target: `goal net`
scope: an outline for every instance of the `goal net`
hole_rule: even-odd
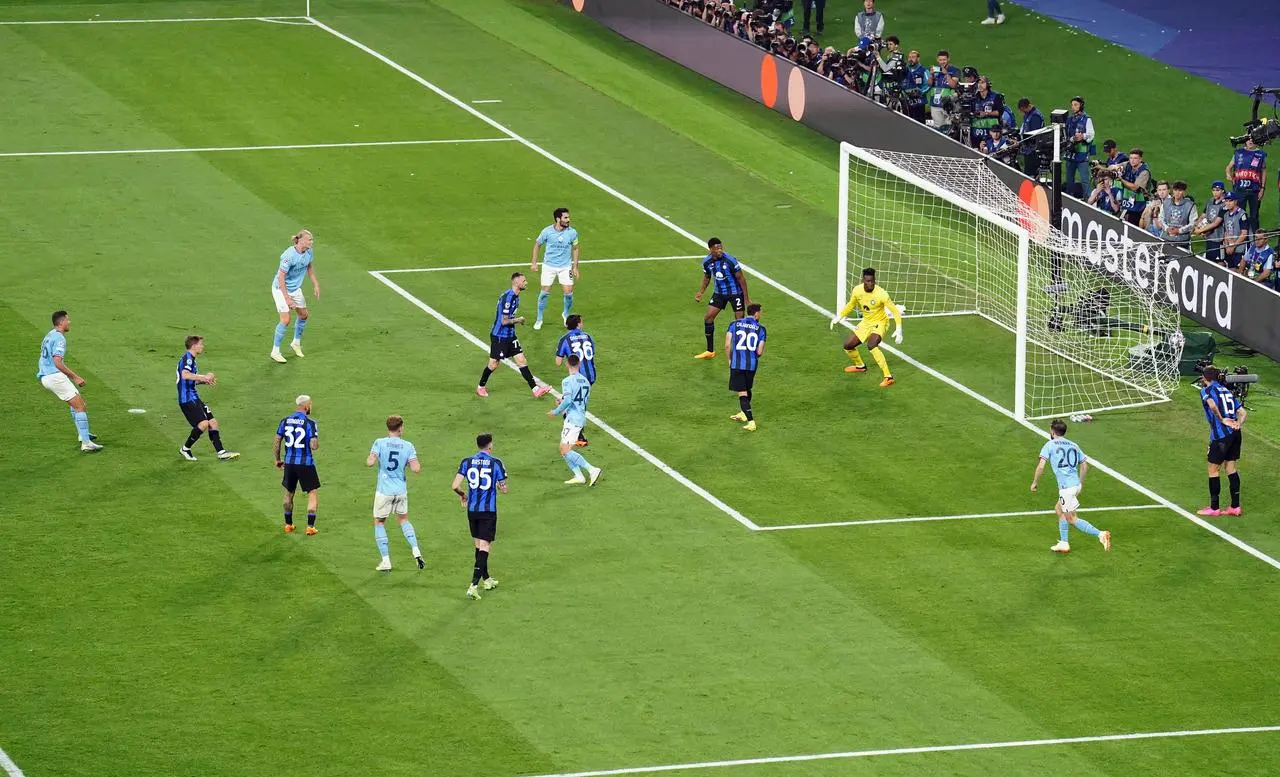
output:
[[[906,319],[941,319],[931,331],[972,352],[965,339],[982,338],[985,345],[996,339],[1008,345],[995,351],[1000,357],[983,367],[1008,378],[994,401],[1019,418],[1033,419],[1138,406],[1165,401],[1178,384],[1182,341],[1179,312],[1151,290],[1139,288],[1130,272],[1109,272],[1088,260],[1104,247],[1070,240],[1022,201],[981,161],[865,149],[842,143],[837,305],[842,309],[866,266],[877,269],[877,281],[905,311]],[[1148,248],[1128,241],[1105,246],[1127,266]]]

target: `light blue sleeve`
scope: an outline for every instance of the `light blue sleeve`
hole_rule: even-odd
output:
[[[370,453],[379,457],[379,459],[381,458],[383,449],[382,444],[382,439],[377,439],[379,440],[375,440],[371,448]]]
[[[556,416],[560,415],[573,405],[572,377],[567,377],[562,381],[561,390],[562,397],[560,402],[553,411]]]
[[[545,245],[548,241],[548,232],[549,228],[544,228],[539,234],[536,239],[536,243],[540,245]]]
[[[67,344],[65,335],[58,333],[54,340],[54,346],[51,353],[51,356],[65,356]]]
[[[1049,460],[1051,456],[1052,446],[1052,441],[1045,443],[1042,447],[1039,454],[1039,458]]]
[[[579,234],[577,230],[571,227],[569,229],[570,233],[570,241],[571,245],[577,245],[579,241]]]
[[[1078,462],[1083,462],[1088,460],[1087,456],[1081,447],[1077,444],[1072,444],[1078,454]]]
[[[281,254],[278,271],[287,273],[291,270],[290,252],[288,249]]]
[[[416,447],[411,443],[406,443],[408,450],[408,456],[407,461],[417,460]]]

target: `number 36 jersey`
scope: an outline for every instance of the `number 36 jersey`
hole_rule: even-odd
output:
[[[409,462],[417,459],[416,450],[413,444],[399,437],[386,437],[375,440],[370,453],[378,457],[377,493],[391,496],[408,494],[404,471],[409,467]]]

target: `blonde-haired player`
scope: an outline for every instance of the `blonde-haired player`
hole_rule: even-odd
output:
[[[845,367],[845,373],[865,372],[867,368],[856,350],[858,345],[864,344],[883,373],[882,388],[895,384],[887,363],[879,347],[888,324],[887,310],[896,325],[893,335],[895,343],[902,344],[902,313],[884,289],[876,285],[876,274],[874,268],[867,268],[863,270],[861,285],[854,289],[847,304],[831,322],[831,328],[842,322],[856,307],[862,311],[861,321],[844,343],[844,349],[854,364]]]

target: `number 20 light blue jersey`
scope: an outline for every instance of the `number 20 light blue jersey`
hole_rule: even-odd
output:
[[[290,246],[281,254],[278,272],[285,272],[285,289],[290,292],[297,291],[301,286],[307,271],[313,261],[313,249],[308,249],[304,252],[298,252],[295,246]],[[273,286],[277,278],[273,277]]]
[[[372,446],[371,453],[378,457],[377,493],[388,495],[402,495],[407,493],[405,474],[410,462],[417,459],[416,450],[413,444],[399,437],[384,437],[376,440]]]
[[[557,413],[563,413],[567,421],[574,426],[582,427],[586,425],[587,420],[586,416],[589,397],[591,390],[591,383],[580,373],[568,375],[563,381],[561,386],[562,400],[557,409]]]
[[[1079,466],[1088,459],[1080,447],[1075,443],[1063,437],[1058,437],[1046,442],[1040,452],[1040,458],[1046,460],[1052,469],[1060,489],[1072,488],[1080,485]]]

